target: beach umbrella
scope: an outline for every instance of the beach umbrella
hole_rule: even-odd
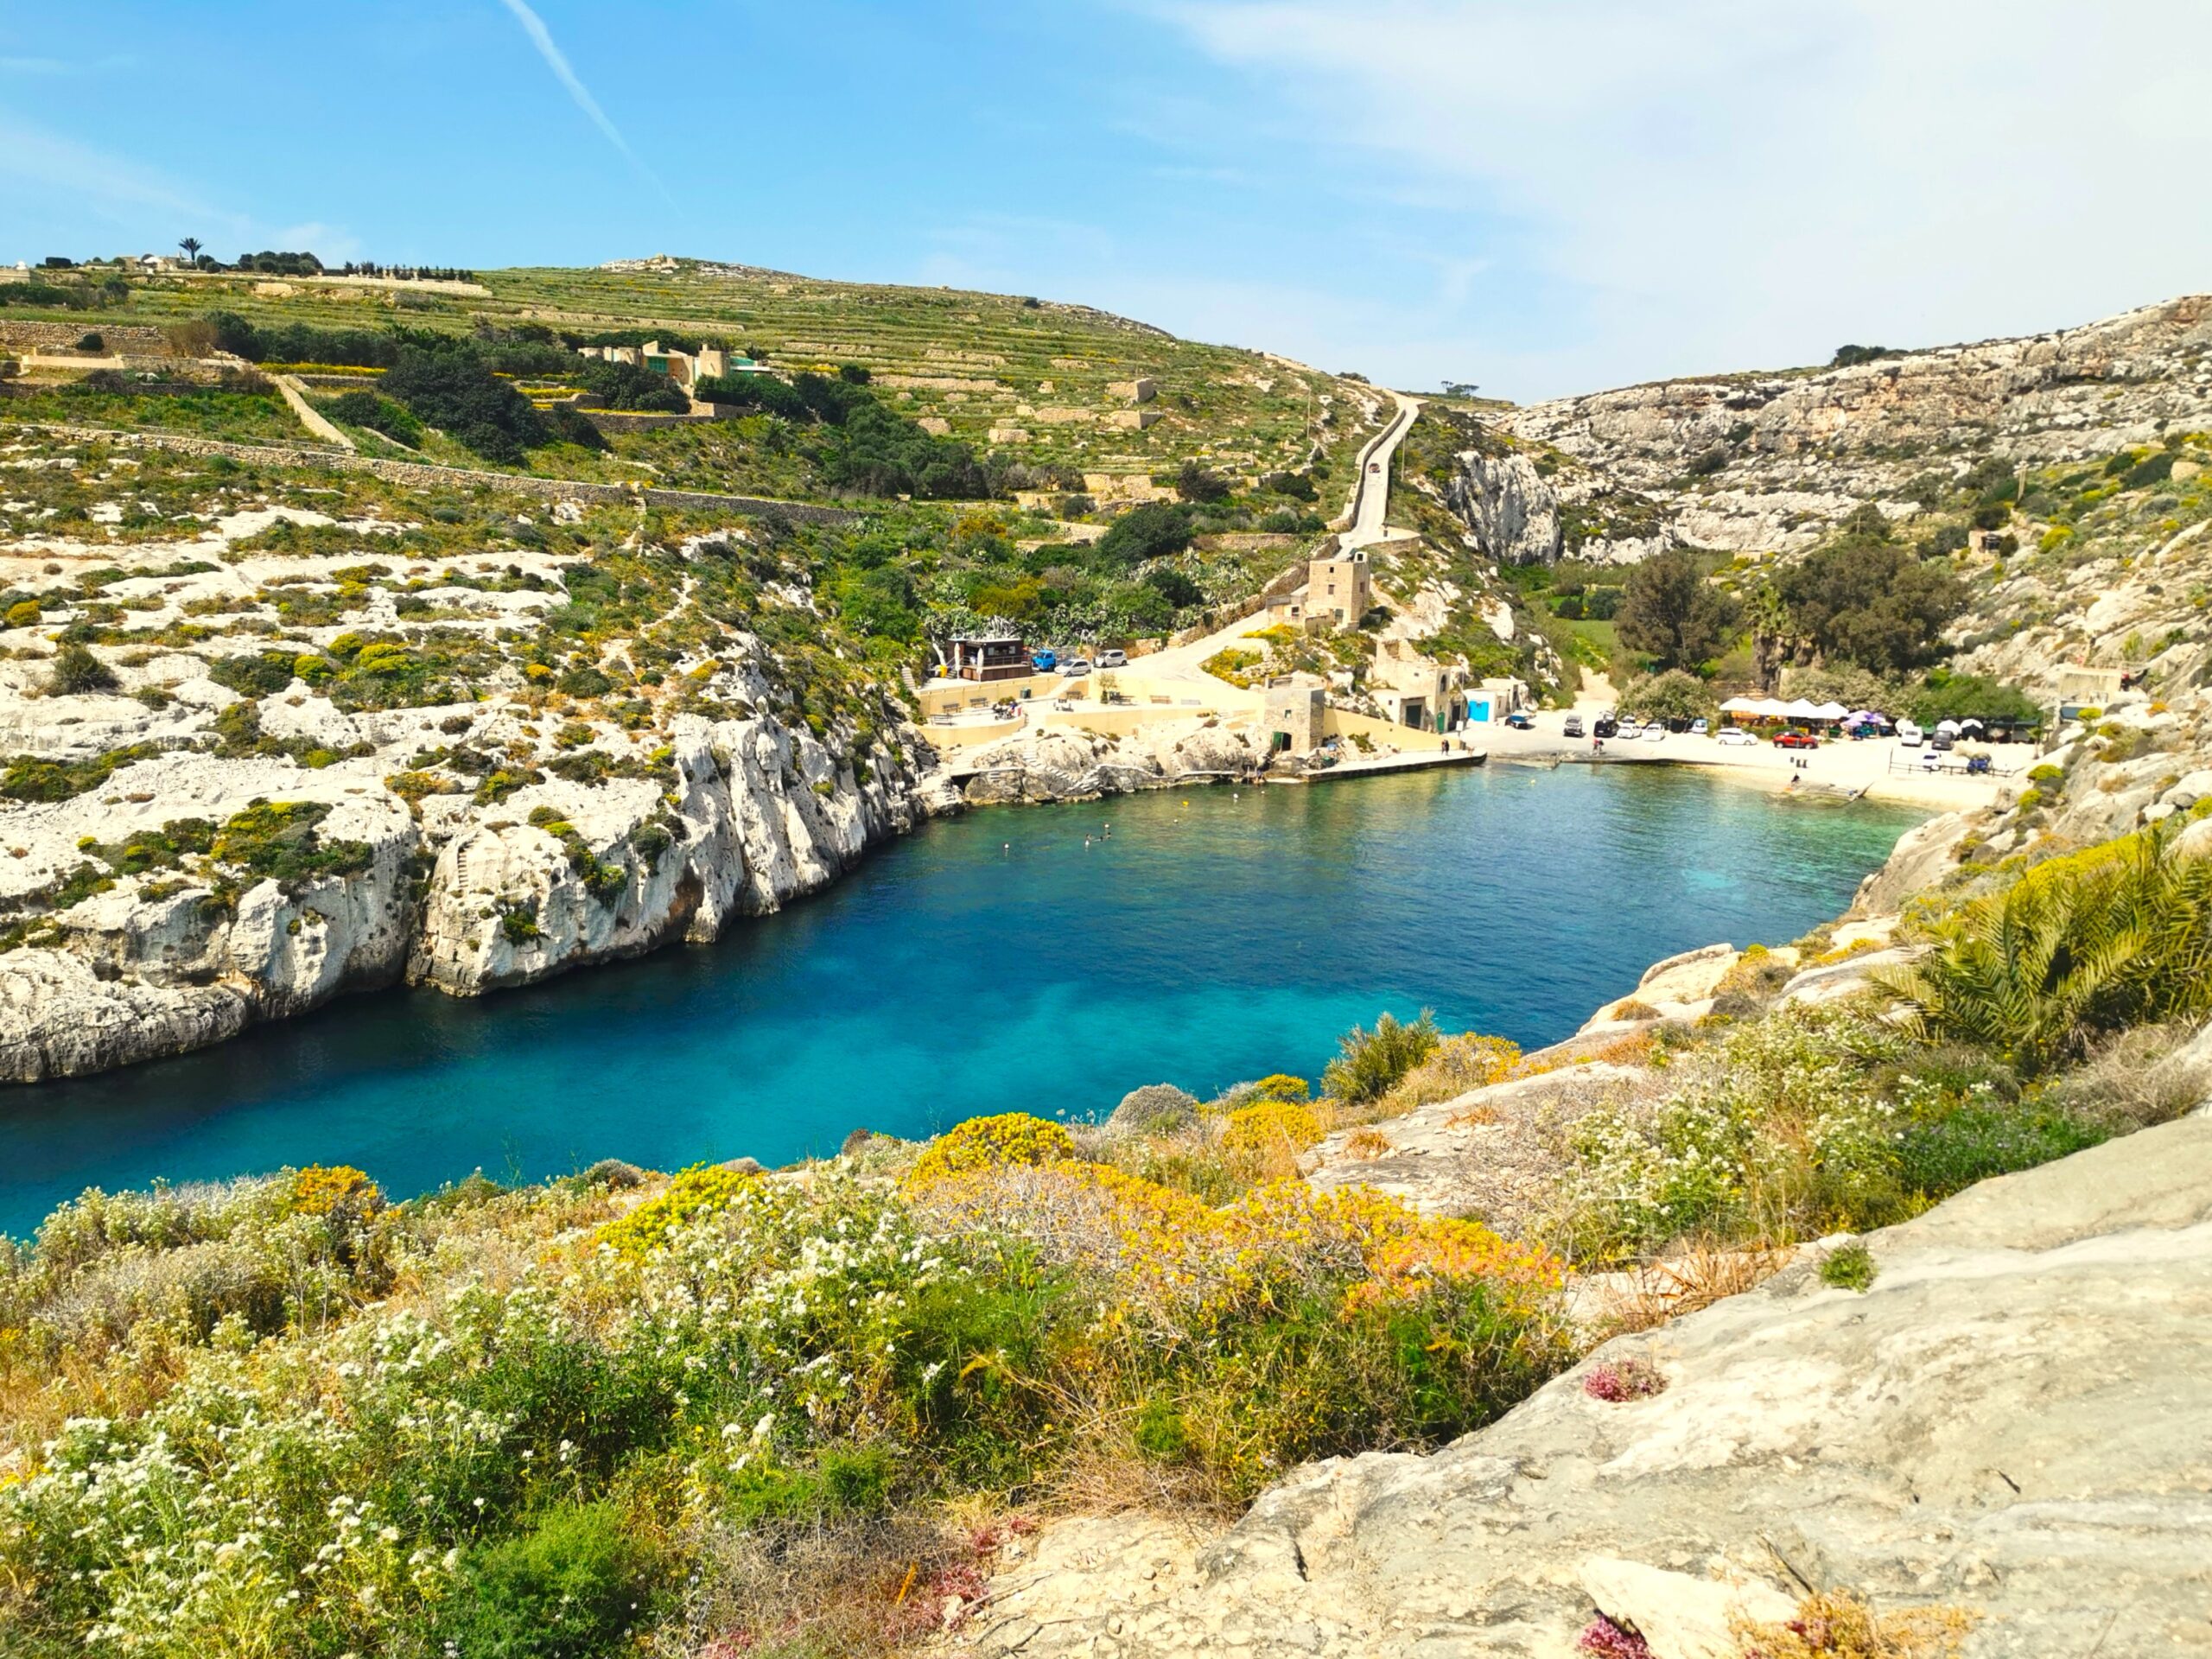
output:
[[[1959,722],[1961,731],[1973,731],[1979,732],[1985,729],[1984,722],[1978,719],[1969,717]]]
[[[1762,709],[1762,700],[1750,697],[1738,696],[1725,700],[1719,705],[1722,714],[1745,714],[1757,715]]]
[[[1780,711],[1785,716],[1793,719],[1805,720],[1820,718],[1820,706],[1812,703],[1809,700],[1800,698],[1783,705]]]
[[[1955,736],[1959,734],[1961,728],[1956,721],[1947,719],[1938,722],[1936,731],[1940,734]]]
[[[1815,706],[1809,717],[1824,721],[1839,721],[1847,718],[1847,711],[1840,703],[1831,702]]]
[[[1776,699],[1760,699],[1754,712],[1761,718],[1772,719],[1781,719],[1789,717],[1791,705]]]

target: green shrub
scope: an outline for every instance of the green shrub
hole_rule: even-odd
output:
[[[602,1503],[556,1509],[538,1516],[527,1532],[473,1550],[463,1564],[460,1586],[440,1622],[439,1634],[451,1651],[474,1659],[592,1659],[613,1651],[626,1630],[640,1620],[647,1589],[647,1562],[613,1506]]]
[[[1425,1009],[1412,1024],[1402,1024],[1387,1012],[1382,1014],[1371,1033],[1356,1026],[1339,1039],[1339,1055],[1325,1069],[1321,1081],[1325,1092],[1348,1103],[1363,1104],[1380,1099],[1439,1046],[1441,1039],[1431,1012]]]
[[[364,389],[345,391],[325,406],[325,412],[334,421],[373,430],[410,447],[418,447],[423,440],[423,426],[406,408],[371,391]]]
[[[1865,1294],[1877,1277],[1878,1267],[1866,1245],[1855,1241],[1832,1250],[1821,1262],[1818,1273],[1823,1283],[1832,1287]]]
[[[2098,1144],[2107,1137],[2103,1131],[2059,1111],[1968,1106],[1930,1122],[1909,1128],[1899,1139],[1897,1154],[1899,1179],[1910,1190],[1928,1199],[1941,1199],[1990,1177],[2031,1168]]]
[[[57,652],[48,689],[56,695],[76,695],[112,691],[118,688],[120,682],[114,671],[80,643],[65,643]]]

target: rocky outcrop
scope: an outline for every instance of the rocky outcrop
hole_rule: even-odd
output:
[[[923,814],[918,774],[888,747],[867,761],[839,758],[810,733],[760,718],[715,722],[680,715],[671,724],[665,772],[579,784],[552,778],[494,798],[429,793],[414,810],[388,786],[397,754],[304,768],[287,760],[175,753],[128,766],[96,791],[56,804],[0,808],[0,911],[17,917],[24,942],[0,954],[0,1078],[23,1080],[85,1073],[185,1051],[231,1037],[253,1021],[298,1014],[343,994],[411,978],[461,995],[522,983],[683,939],[710,941],[733,917],[763,913],[829,883],[880,841],[911,828]],[[496,734],[499,718],[435,710],[350,719],[303,700],[286,713],[316,741],[412,747],[437,721],[485,721],[483,736]],[[307,827],[257,820],[272,804],[289,817],[313,809]],[[283,844],[333,855],[284,861]]]
[[[862,783],[810,735],[759,720],[714,723],[690,716],[675,721],[670,749],[677,785],[666,793],[653,781],[620,781],[589,788],[553,781],[519,791],[495,818],[473,808],[460,813],[436,859],[410,976],[461,995],[532,981],[580,965],[636,955],[676,940],[713,941],[731,917],[768,912],[835,880],[875,843],[912,828],[920,817],[912,774],[896,766]]]
[[[1564,1659],[1597,1613],[1640,1630],[1656,1659],[1689,1659],[1732,1616],[1770,1618],[1811,1590],[1850,1592],[1891,1608],[1948,1606],[1969,1618],[1968,1657],[2074,1654],[2125,1659],[2201,1650],[2212,1624],[2212,1370],[2202,1364],[2202,1325],[2212,1306],[2212,1119],[2200,1114],[2031,1172],[1984,1183],[1912,1222],[1867,1237],[1877,1275],[1865,1294],[1824,1287],[1815,1250],[1761,1286],[1642,1336],[1617,1338],[1492,1426],[1432,1456],[1373,1453],[1294,1471],[1217,1537],[1153,1517],[1095,1518],[1049,1529],[1031,1558],[1001,1574],[968,1649],[978,1655],[1239,1653],[1253,1656],[1522,1655]],[[1632,1356],[1657,1366],[1668,1386],[1654,1396],[1609,1403],[1582,1387],[1592,1370]]]
[[[1558,499],[1529,454],[1515,451],[1495,455],[1471,448],[1455,456],[1456,471],[1446,490],[1446,503],[1470,528],[1479,552],[1500,563],[1519,565],[1555,563],[1561,551],[1562,536]]]
[[[1113,738],[1077,729],[1031,729],[1001,740],[961,760],[962,798],[974,804],[1075,800],[1181,784],[1256,777],[1271,759],[1250,732],[1225,726],[1211,716],[1161,723],[1127,737]]]
[[[1581,463],[1555,470],[1549,486],[1565,501],[1626,493],[1657,507],[1659,525],[1617,540],[1598,515],[1586,548],[1580,528],[1566,538],[1570,555],[1618,561],[1676,542],[1733,551],[1788,550],[1813,544],[1845,515],[1870,500],[1901,515],[1914,477],[1993,452],[2027,464],[2104,456],[2131,443],[2157,443],[2168,429],[2200,429],[2212,415],[2212,386],[2201,368],[2212,338],[2212,300],[2197,295],[2147,307],[2088,326],[2025,338],[1897,353],[1866,364],[1823,371],[1677,380],[1557,400],[1510,412],[1499,423],[1505,432]]]

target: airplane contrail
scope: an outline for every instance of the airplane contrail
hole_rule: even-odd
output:
[[[540,16],[524,0],[502,0],[528,35],[544,61],[579,107],[612,144],[665,198],[672,199],[665,185],[637,154],[589,91],[554,40]]]

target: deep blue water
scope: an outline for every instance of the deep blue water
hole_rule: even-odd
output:
[[[1716,940],[1783,942],[1837,912],[1916,813],[1784,801],[1672,768],[1491,767],[1300,788],[1169,792],[1071,806],[990,810],[936,824],[885,849],[833,888],[775,917],[737,923],[717,946],[684,949],[469,1001],[403,989],[356,997],[200,1053],[93,1077],[0,1092],[0,1230],[20,1235],[79,1189],[227,1176],[309,1162],[355,1164],[403,1195],[468,1174],[541,1178],[612,1155],[663,1168],[749,1154],[772,1164],[833,1149],[855,1126],[912,1135],[983,1111],[1100,1113],[1135,1084],[1168,1079],[1201,1094],[1272,1071],[1316,1076],[1346,1027],[1432,1007],[1446,1029],[1485,1029],[1533,1046],[1568,1035],[1599,1002],[1627,993],[1652,960]]]

